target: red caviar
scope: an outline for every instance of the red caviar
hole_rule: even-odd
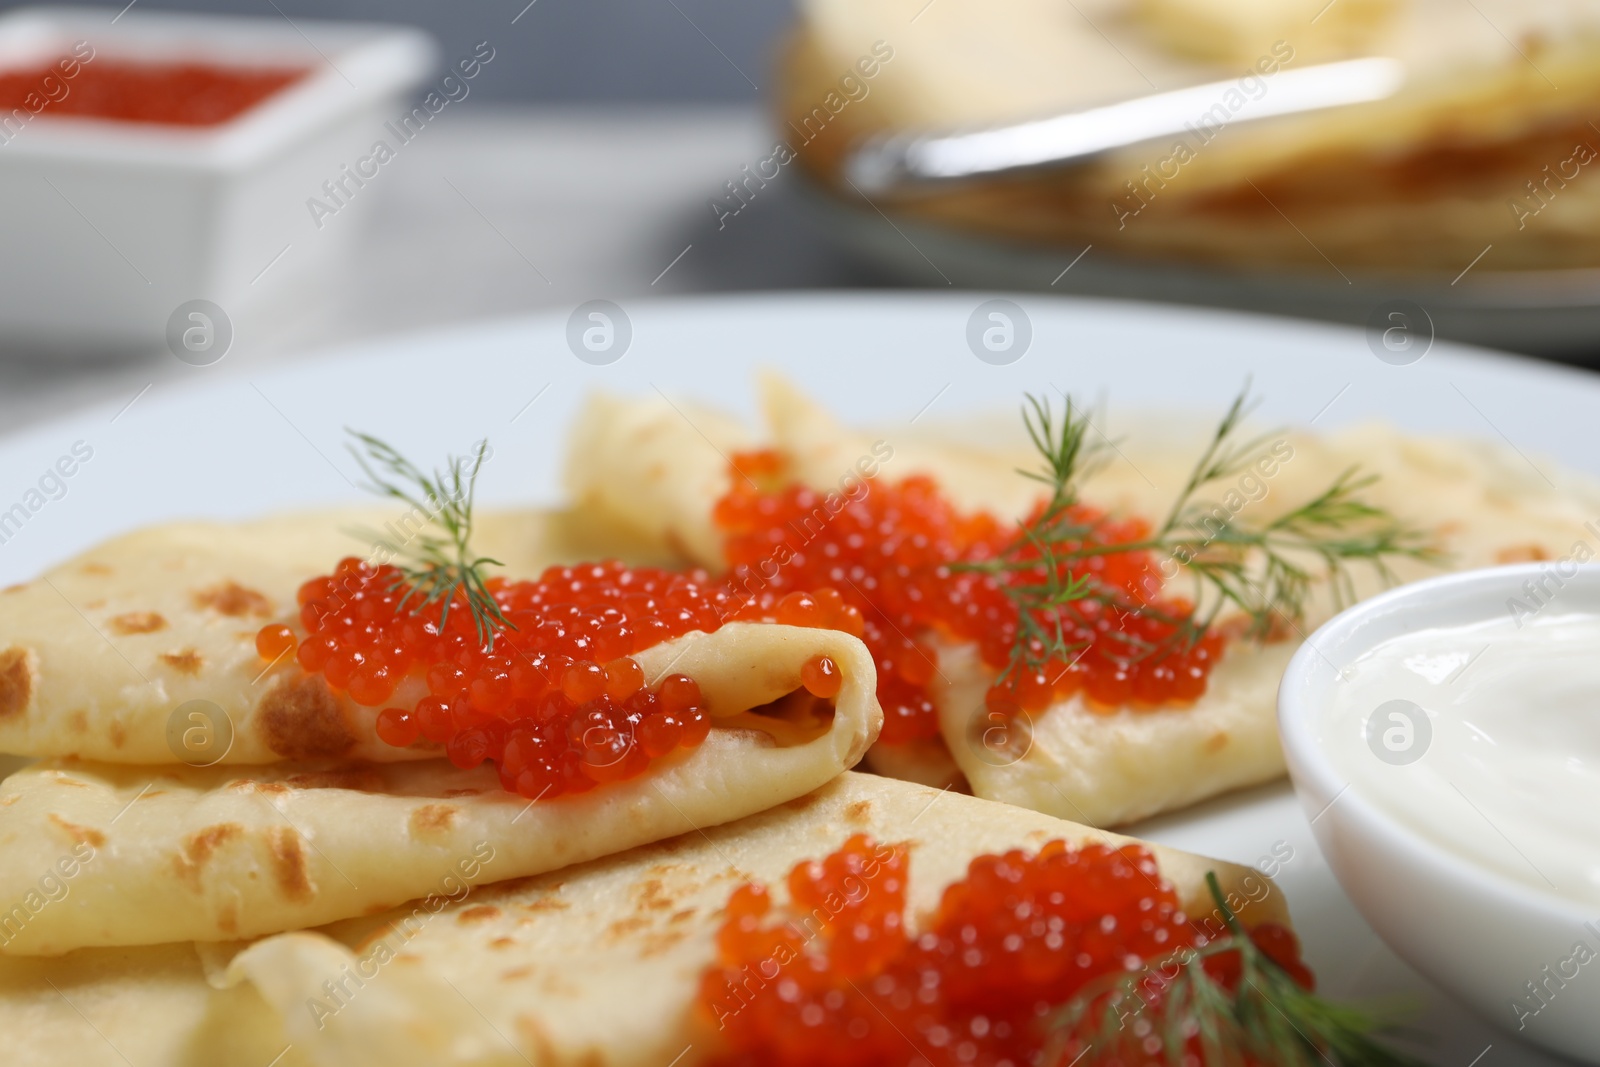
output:
[[[657,759],[704,742],[712,723],[697,683],[676,673],[650,687],[632,654],[695,630],[712,632],[730,619],[779,618],[807,626],[858,628],[861,621],[834,596],[766,598],[741,603],[700,571],[683,574],[652,568],[629,569],[617,562],[549,568],[534,582],[490,578],[487,587],[509,624],[486,651],[460,594],[442,630],[435,609],[419,614],[401,605],[407,590],[396,567],[371,565],[353,557],[342,560],[332,574],[304,582],[298,593],[303,640],[281,622],[264,626],[256,638],[259,655],[272,661],[293,649],[299,665],[366,707],[381,708],[374,728],[384,743],[404,748],[423,740],[444,744],[447,757],[463,769],[494,760],[505,788],[531,798],[583,792],[595,785],[635,777]],[[837,667],[831,673],[811,662],[804,673],[819,696],[838,691]]]
[[[825,699],[831,699],[837,695],[842,685],[842,678],[837,665],[832,658],[818,655],[809,660],[802,666],[800,674],[803,686],[814,696]]]
[[[308,69],[227,67],[201,62],[134,62],[91,55],[81,63],[67,57],[56,63],[0,73],[0,112],[10,115],[15,111],[76,116],[165,125],[210,126],[226,122],[304,77]]]
[[[850,496],[825,494],[783,480],[784,462],[776,452],[736,454],[733,486],[714,508],[713,520],[725,535],[725,553],[737,590],[767,600],[801,589],[815,598],[833,597],[862,614],[862,635],[878,667],[878,694],[885,716],[882,738],[888,744],[938,736],[938,726],[929,688],[939,672],[931,637],[975,644],[984,663],[997,671],[1007,667],[1021,620],[1002,582],[1039,583],[1044,566],[999,576],[953,569],[951,564],[995,559],[1017,539],[1014,526],[984,512],[960,512],[926,475],[867,486]],[[1118,612],[1086,599],[1058,609],[1070,643],[1087,645],[1071,662],[1053,661],[990,692],[990,703],[1003,711],[1037,711],[1080,690],[1099,709],[1190,703],[1201,695],[1224,639],[1212,631],[1189,647],[1173,642],[1175,622],[1194,610],[1186,601],[1160,596],[1153,554],[1132,549],[1093,556],[1072,565],[1071,575],[1093,575],[1102,586],[1161,615]],[[1092,529],[1088,544],[1113,546],[1141,541],[1151,532],[1143,519],[1116,519],[1084,504],[1071,509],[1071,521]]]
[[[1144,971],[1150,976],[1182,950],[1206,945],[1206,932],[1183,915],[1175,892],[1142,846],[1076,848],[1054,840],[1033,855],[1015,851],[973,859],[965,879],[948,886],[937,909],[920,931],[909,930],[905,915],[907,854],[904,846],[880,846],[857,834],[826,859],[796,865],[788,879],[790,906],[777,911],[765,887],[749,883],[733,893],[718,938],[718,959],[702,978],[699,1005],[725,1046],[719,1067],[894,1067],[911,1064],[1021,1066],[1040,1062],[1053,1013],[1098,977]],[[1265,923],[1251,932],[1252,940],[1309,988],[1293,933]],[[1222,951],[1206,960],[1207,971],[1230,990],[1237,981],[1238,953]],[[1166,1063],[1159,1041],[1142,1056],[1122,1063]],[[1159,1003],[1161,985],[1143,982],[1151,1007]],[[1079,1052],[1070,1034],[1066,1063]]]

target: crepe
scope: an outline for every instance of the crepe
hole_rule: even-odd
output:
[[[645,532],[644,541],[658,551],[712,566],[720,560],[720,542],[693,502],[722,495],[731,454],[753,446],[748,430],[733,417],[697,405],[674,402],[661,393],[643,402],[630,402],[598,392],[590,397],[576,422],[566,452],[566,489],[576,512],[603,520],[595,524]],[[605,472],[627,470],[630,476],[622,483],[607,482]]]
[[[220,992],[207,983],[204,966],[193,945],[179,944],[133,948],[86,950],[56,959],[0,959],[0,1031],[6,1035],[4,1057],[7,1067],[211,1067],[307,1067],[309,1061],[286,1039],[281,1019],[249,984]]]
[[[1248,65],[1279,40],[1295,40],[1297,58],[1304,62],[1357,55],[1376,49],[1404,5],[1404,0],[1344,0],[1330,5],[1324,0],[1132,0],[1131,21],[1168,52],[1205,62]]]
[[[704,744],[666,756],[641,776],[578,794],[534,803],[504,790],[491,764],[463,771],[441,760],[401,763],[277,763],[261,767],[151,768],[50,760],[18,772],[0,784],[0,900],[16,902],[0,919],[0,954],[55,954],[79,947],[248,938],[370,913],[427,893],[453,893],[460,885],[540,873],[750,814],[813,790],[857,762],[881,725],[871,658],[860,641],[837,631],[732,622],[711,634],[694,633],[636,655],[648,678],[679,670],[698,680],[714,727]],[[821,654],[839,664],[842,685],[831,706],[803,691],[801,666]],[[57,865],[68,853],[80,862],[69,878]]]
[[[881,745],[869,753],[868,765],[879,772],[930,783],[949,783],[959,771],[975,794],[1095,825],[1114,825],[1183,806],[1232,789],[1271,780],[1285,773],[1275,722],[1275,693],[1283,668],[1303,638],[1335,609],[1329,589],[1314,593],[1300,629],[1268,645],[1233,640],[1210,677],[1206,693],[1192,706],[1159,710],[1093,709],[1079,696],[1013,722],[997,723],[987,716],[983,696],[994,677],[969,648],[941,645],[933,692],[945,748],[893,751]],[[1239,486],[1218,486],[1219,502],[1234,490],[1249,522],[1265,521],[1319,493],[1353,465],[1381,477],[1362,497],[1431,535],[1448,557],[1444,566],[1404,559],[1392,565],[1398,581],[1454,570],[1529,559],[1588,558],[1600,549],[1600,487],[1591,480],[1487,442],[1414,438],[1381,426],[1364,426],[1321,437],[1296,431],[1266,445],[1291,456],[1247,495]],[[1014,471],[1039,465],[1013,424],[1009,435],[990,431],[982,448],[947,429],[943,440],[896,435],[895,454],[880,476],[898,480],[915,472],[933,473],[960,504],[1020,518],[1037,499],[1038,487]],[[1123,420],[1113,461],[1084,483],[1083,499],[1117,513],[1162,515],[1181,487],[1204,439],[1194,419],[1151,416]],[[796,479],[821,489],[879,437],[872,432],[848,430],[792,388],[773,378],[763,388],[772,445],[786,456]],[[1359,596],[1384,588],[1377,574],[1356,566]],[[635,473],[626,468],[605,473],[619,493]],[[699,502],[708,527],[713,498]],[[661,531],[635,526],[639,535],[661,537]],[[1173,591],[1189,590],[1181,574]]]
[[[343,556],[367,556],[372,548],[351,531],[378,530],[395,539],[414,533],[422,524],[414,517],[379,508],[275,517],[242,523],[179,523],[146,528],[112,539],[28,582],[0,591],[0,752],[39,757],[74,757],[120,763],[162,764],[208,762],[259,764],[284,759],[409,760],[438,754],[424,745],[402,750],[382,743],[374,733],[374,716],[316,678],[306,678],[291,657],[269,667],[256,652],[255,634],[266,622],[293,617],[300,583],[331,571]],[[656,562],[662,557],[560,514],[527,512],[480,515],[474,541],[481,552],[501,560],[512,574],[527,574],[586,554],[624,554],[636,562]],[[195,720],[177,710],[190,701],[208,701],[223,713]],[[188,739],[207,742],[197,757],[185,744]]]
[[[744,820],[531,880],[486,887],[443,909],[411,908],[320,932],[287,934],[259,942],[235,957],[227,973],[234,982],[251,982],[282,1016],[287,1037],[312,1063],[328,1067],[605,1064],[609,1067],[683,1067],[707,1061],[716,1051],[714,1032],[691,1011],[702,974],[715,957],[715,938],[729,894],[746,880],[764,881],[781,901],[785,876],[796,863],[828,854],[856,832],[885,843],[910,844],[909,916],[925,915],[976,855],[1019,847],[1032,850],[1051,839],[1120,845],[1128,839],[976,799],[860,774],[847,774],[809,796]],[[1248,869],[1149,845],[1191,916],[1211,915],[1215,908],[1202,883],[1213,869],[1249,924],[1288,921],[1283,897],[1268,879]]]
[[[808,0],[782,66],[780,111],[787,144],[811,173],[853,204],[861,199],[839,176],[845,153],[870,134],[985,127],[1056,115],[1198,84],[1223,83],[1210,107],[1197,107],[1187,132],[1112,152],[1080,167],[962,185],[902,201],[900,212],[966,229],[1114,257],[1156,257],[1264,269],[1285,264],[1318,272],[1437,270],[1452,279],[1492,243],[1483,270],[1595,265],[1600,188],[1582,177],[1600,149],[1585,103],[1600,89],[1600,6],[1590,0],[1561,3],[1341,0],[1337,4],[1222,0],[1087,0],[1065,9],[1049,0],[1020,0],[997,7],[968,0],[927,5],[921,0]],[[1279,71],[1361,54],[1390,56],[1404,63],[1406,84],[1389,99],[1254,124],[1241,122],[1257,100],[1270,98]]]

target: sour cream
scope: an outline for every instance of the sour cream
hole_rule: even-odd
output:
[[[1426,838],[1466,860],[1538,889],[1587,904],[1600,904],[1600,614],[1556,612],[1552,610],[1517,624],[1509,615],[1464,626],[1420,630],[1385,641],[1353,662],[1326,702],[1316,725],[1320,744],[1350,788]]]

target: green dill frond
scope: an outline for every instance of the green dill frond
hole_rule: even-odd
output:
[[[487,441],[477,442],[470,457],[448,457],[443,471],[424,472],[386,442],[363,432],[347,430],[358,443],[347,446],[369,481],[365,488],[381,496],[401,501],[427,516],[434,533],[421,533],[403,542],[370,530],[362,533],[389,554],[391,563],[400,571],[394,586],[407,590],[398,607],[420,615],[438,606],[440,630],[444,629],[459,592],[471,616],[482,648],[492,649],[497,633],[513,627],[487,589],[484,569],[501,561],[473,554],[470,546],[476,481],[488,451]]]
[[[1194,642],[1227,610],[1235,607],[1247,617],[1246,636],[1261,640],[1283,623],[1298,624],[1306,615],[1308,597],[1319,583],[1327,584],[1337,607],[1355,599],[1353,565],[1368,566],[1386,582],[1393,578],[1389,563],[1397,557],[1436,561],[1441,557],[1427,537],[1361,497],[1377,478],[1349,469],[1316,497],[1265,523],[1252,523],[1233,513],[1218,522],[1215,508],[1200,500],[1205,489],[1245,475],[1277,436],[1271,432],[1243,438],[1242,425],[1257,406],[1247,384],[1223,415],[1159,527],[1144,541],[1114,544],[1095,543],[1095,528],[1072,518],[1083,481],[1115,445],[1099,435],[1088,412],[1069,398],[1058,421],[1048,399],[1027,394],[1022,412],[1026,430],[1042,462],[1038,469],[1018,472],[1050,488],[1046,504],[997,558],[954,566],[994,574],[1020,613],[1018,637],[1001,682],[1018,672],[1072,660],[1084,647],[1069,640],[1061,610],[1075,601],[1094,601],[1121,614],[1160,619],[1174,626],[1177,646]],[[1195,614],[1170,619],[1158,608],[1096,583],[1076,566],[1095,556],[1150,551],[1193,580]],[[1164,651],[1124,636],[1118,653],[1134,659]]]

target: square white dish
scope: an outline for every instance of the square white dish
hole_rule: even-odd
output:
[[[436,51],[428,35],[409,28],[370,24],[225,17],[83,7],[18,8],[0,17],[0,67],[48,63],[85,41],[96,59],[199,61],[225,67],[305,67],[310,73],[230,120],[213,126],[182,127],[41,113],[17,126],[0,148],[0,245],[12,251],[0,265],[0,342],[7,350],[67,354],[158,346],[174,309],[189,300],[208,299],[233,314],[264,304],[338,261],[358,230],[360,217],[317,227],[306,202],[366,151],[435,63]],[[371,196],[348,201],[360,216]]]

